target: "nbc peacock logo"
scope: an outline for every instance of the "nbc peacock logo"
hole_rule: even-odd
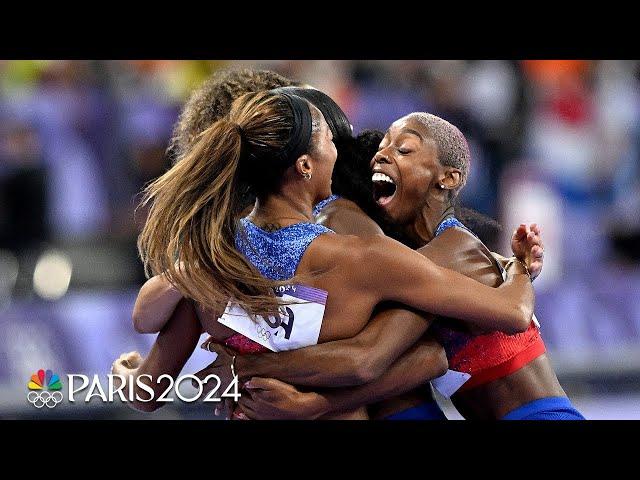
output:
[[[28,384],[29,393],[27,395],[27,400],[37,408],[41,408],[46,405],[49,408],[53,408],[62,401],[63,397],[62,392],[62,384],[58,375],[49,370],[40,369],[38,372],[32,375]]]

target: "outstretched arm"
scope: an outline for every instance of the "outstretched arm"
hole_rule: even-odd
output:
[[[316,419],[324,415],[349,411],[358,407],[390,398],[414,389],[430,380],[446,373],[448,365],[444,351],[438,343],[432,340],[425,340],[415,345],[398,359],[382,376],[370,383],[354,387],[324,390],[316,392],[301,392],[293,386],[275,379],[255,377],[245,384],[246,394],[242,396],[239,402],[239,407],[250,419]]]
[[[507,272],[509,276],[507,280],[497,288],[492,288],[454,271],[439,266],[419,253],[408,249],[398,242],[385,237],[374,236],[365,239],[363,248],[343,261],[361,266],[356,281],[362,282],[362,289],[372,289],[385,300],[394,300],[431,313],[463,320],[480,328],[503,331],[507,333],[518,333],[526,330],[531,322],[534,304],[534,292],[525,267],[519,263],[513,263]],[[367,261],[374,257],[376,262]]]

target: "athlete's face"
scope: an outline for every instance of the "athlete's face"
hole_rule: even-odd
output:
[[[421,123],[409,117],[403,117],[392,124],[386,133],[371,164],[375,201],[390,221],[397,224],[406,224],[413,221],[428,201],[430,189],[435,187],[442,167],[437,158],[437,146]]]
[[[318,125],[314,129],[314,133],[312,139],[312,147],[309,153],[313,163],[312,177],[311,181],[317,187],[318,195],[318,199],[323,199],[331,195],[331,180],[333,171],[337,156],[337,150],[333,140],[333,136],[331,130],[320,111],[315,106],[311,106],[313,123]]]

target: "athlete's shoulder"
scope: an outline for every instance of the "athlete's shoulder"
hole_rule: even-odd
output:
[[[378,235],[382,235],[383,231],[359,206],[352,201],[344,198],[339,198],[324,208],[317,218],[318,223],[320,223],[340,234],[361,236]]]
[[[484,245],[480,239],[471,231],[461,226],[453,226],[448,228],[433,239],[429,244],[439,245],[444,244],[451,244],[452,242],[457,246],[474,246],[479,247]]]
[[[334,231],[327,234],[318,236],[308,248],[313,248],[314,254],[331,255],[342,254],[345,250],[352,251],[360,250],[367,242],[362,238],[356,235],[344,234]]]
[[[348,235],[336,233],[317,236],[308,249],[314,267],[321,270],[326,267],[355,265],[360,264],[367,258],[380,242],[380,239],[384,240],[385,237],[381,235],[375,235],[367,237],[362,237],[355,235]]]
[[[477,280],[483,279],[492,285],[501,277],[500,272],[488,248],[472,232],[460,227],[450,227],[417,251],[428,257],[440,266],[457,271]]]

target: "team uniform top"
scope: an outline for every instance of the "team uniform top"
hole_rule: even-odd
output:
[[[318,224],[301,222],[287,226],[272,232],[265,231],[244,217],[236,234],[235,241],[236,247],[260,272],[265,277],[274,280],[287,280],[293,277],[305,251],[312,241],[321,234],[334,232],[328,228]],[[225,340],[225,345],[241,354],[260,353],[270,350],[241,334],[237,333]]]

